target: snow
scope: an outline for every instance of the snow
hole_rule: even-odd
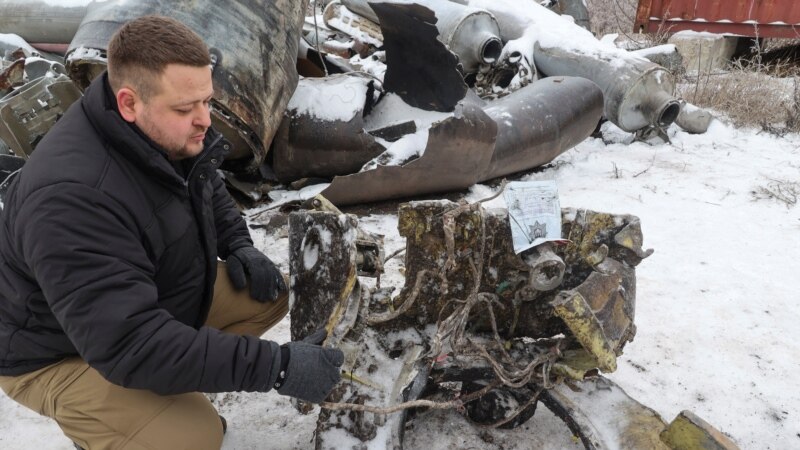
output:
[[[637,267],[637,336],[619,359],[619,369],[609,376],[637,400],[654,409],[668,422],[682,410],[689,409],[728,435],[742,448],[779,449],[800,447],[800,396],[794,382],[800,359],[800,306],[797,301],[800,284],[797,257],[800,253],[800,208],[752,194],[776,181],[800,183],[800,135],[779,138],[715,121],[706,134],[692,135],[670,128],[672,144],[627,143],[626,133],[608,124],[604,129],[610,143],[592,137],[559,157],[548,169],[521,179],[556,179],[562,206],[636,215],[641,219],[645,248],[654,248],[656,252]],[[312,449],[315,413],[305,417],[296,412],[287,398],[274,394],[229,393],[216,395],[214,401],[230,424],[223,449]],[[452,448],[470,446],[511,449],[536,448],[579,448],[559,420],[540,405],[533,420],[516,430],[479,433],[455,412],[419,413],[406,434],[406,448]],[[41,448],[71,450],[71,446],[55,424],[0,395],[0,448],[31,450]],[[369,231],[384,234],[386,255],[405,245],[396,232],[397,218],[393,213],[360,217],[360,225]],[[284,271],[288,271],[288,241],[285,228],[269,235],[261,229],[253,229],[254,240]],[[382,285],[402,286],[402,257],[389,261]],[[263,337],[281,342],[289,340],[288,316]],[[493,195],[494,188],[476,184],[467,197],[471,202]],[[488,208],[502,206],[502,196],[483,205]],[[491,435],[494,445],[481,439]]]
[[[402,165],[421,156],[424,152],[427,145],[429,130],[427,127],[419,130],[415,133],[406,135],[393,143],[382,153],[372,160],[368,162],[362,167],[361,172],[374,169],[379,166]]]
[[[648,48],[635,51],[634,53],[640,56],[645,57],[652,55],[663,54],[674,54],[677,50],[675,44],[664,44],[657,46]]]
[[[341,74],[322,78],[304,78],[298,85],[287,106],[288,110],[296,111],[297,115],[305,114],[323,121],[337,121],[348,122],[363,110],[365,106],[369,80],[358,77]]]

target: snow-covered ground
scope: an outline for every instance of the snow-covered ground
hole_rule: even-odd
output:
[[[800,449],[800,394],[796,385],[800,361],[800,207],[763,197],[764,189],[789,188],[800,190],[800,135],[780,138],[715,122],[707,134],[691,135],[671,127],[672,144],[625,143],[629,136],[608,124],[604,130],[607,141],[591,138],[559,157],[549,169],[522,178],[557,180],[561,205],[640,216],[646,245],[656,252],[637,267],[637,338],[626,347],[617,372],[609,376],[632,396],[657,411],[668,423],[683,409],[691,410],[730,436],[742,449]],[[314,414],[302,417],[285,397],[274,394],[217,394],[213,400],[230,424],[223,449],[313,449]],[[416,418],[406,436],[406,448],[576,448],[582,448],[558,420],[540,406],[534,418],[516,431],[474,431],[458,413],[423,413]],[[0,449],[73,449],[54,423],[27,410],[0,394]],[[405,244],[396,233],[396,217],[390,214],[361,217],[362,227],[385,234],[387,254]],[[285,230],[268,235],[261,229],[253,230],[257,244],[286,270],[288,266]],[[289,339],[288,317],[264,337],[282,342]],[[468,193],[469,201],[490,196],[492,188],[478,184]],[[388,282],[402,283],[400,276],[387,277]]]

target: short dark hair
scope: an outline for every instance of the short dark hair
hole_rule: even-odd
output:
[[[157,94],[157,81],[169,64],[179,64],[197,67],[210,66],[211,62],[209,50],[201,37],[184,24],[174,19],[156,15],[149,15],[138,18],[126,23],[112,36],[107,49],[109,82],[115,93],[126,84],[131,85],[145,101],[152,95]]]

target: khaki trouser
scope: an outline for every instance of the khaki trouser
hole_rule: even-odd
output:
[[[222,426],[216,411],[208,399],[200,393],[161,396],[146,390],[128,389],[110,383],[78,357],[68,359],[30,373],[14,377],[0,377],[0,386],[12,399],[42,415],[55,419],[67,437],[85,449],[165,450],[184,449],[220,449],[222,441]],[[219,264],[212,305],[206,325],[235,334],[260,336],[285,316],[288,310],[288,295],[284,295],[274,302],[260,303],[249,298],[249,288],[238,292],[232,287],[222,262]]]

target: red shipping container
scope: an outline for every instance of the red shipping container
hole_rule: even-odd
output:
[[[796,0],[639,0],[634,32],[655,33],[661,31],[672,33],[684,30],[703,31],[719,34],[727,34],[754,37],[800,38],[800,1]]]

